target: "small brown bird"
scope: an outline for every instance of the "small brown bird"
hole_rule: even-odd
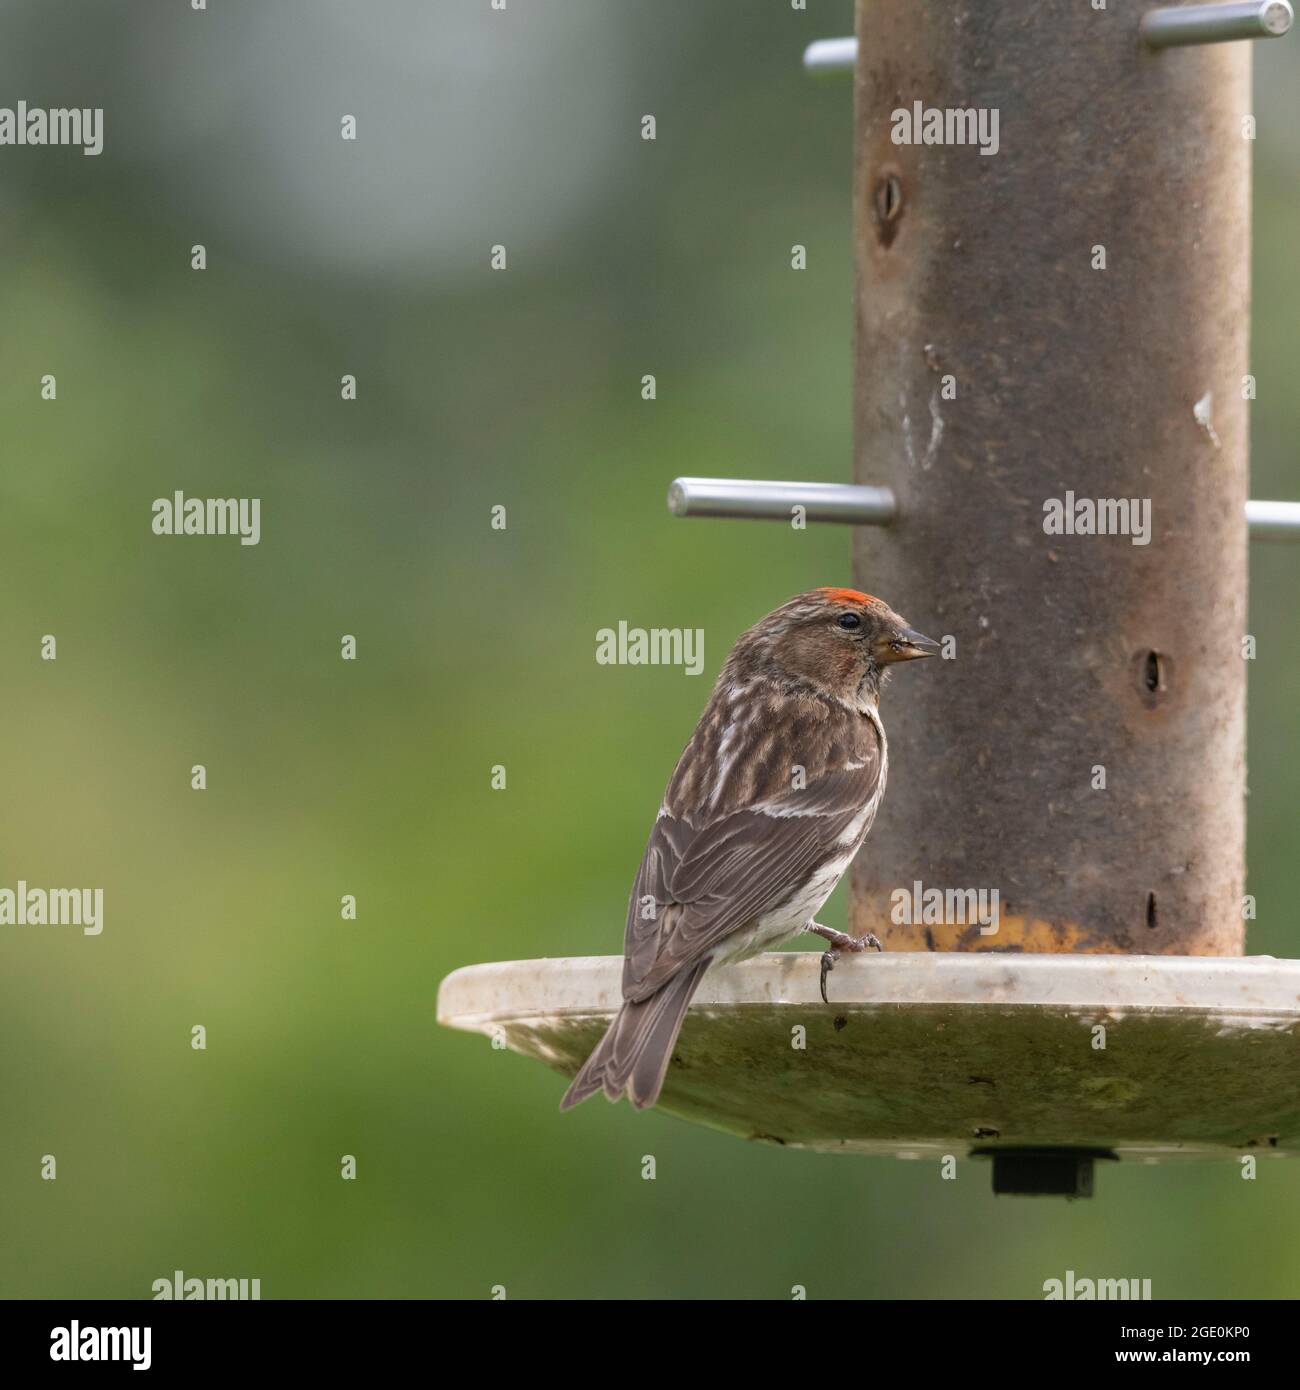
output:
[[[602,1088],[612,1101],[626,1092],[637,1109],[656,1102],[689,1001],[710,965],[746,958],[807,930],[831,943],[822,957],[821,992],[838,953],[881,946],[871,934],[861,940],[819,925],[814,919],[865,839],[886,788],[887,746],[877,701],[890,664],[939,653],[939,644],[915,631],[881,600],[848,588],[825,588],[793,597],[742,635],[729,654],[709,701],[669,783],[628,904],[621,1009],[567,1091],[560,1108],[572,1108]]]

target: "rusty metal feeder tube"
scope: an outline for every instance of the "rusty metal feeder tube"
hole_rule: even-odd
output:
[[[856,576],[929,634],[954,638],[954,659],[900,675],[883,697],[891,753],[887,801],[853,873],[852,927],[898,949],[1239,955],[1243,951],[1245,626],[1248,324],[1250,43],[1152,49],[1141,40],[1142,5],[1115,0],[1103,11],[1061,0],[1033,7],[946,0],[859,0],[855,96],[855,480],[895,492],[899,521],[856,532]],[[912,887],[999,892],[997,932],[971,922],[898,920]],[[934,110],[945,134],[973,127],[947,111],[982,110],[984,143],[923,143]]]

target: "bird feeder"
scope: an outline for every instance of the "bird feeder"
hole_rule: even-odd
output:
[[[822,1004],[816,953],[771,954],[708,974],[688,1014],[659,1108],[749,1138],[821,1150],[907,1156],[990,1155],[997,1192],[1090,1194],[1095,1160],[1300,1153],[1300,962],[1244,956],[1245,629],[1248,540],[1300,536],[1300,504],[1248,500],[1247,488],[1251,39],[1284,35],[1292,20],[1285,0],[1154,9],[1115,0],[1103,11],[1061,0],[1025,7],[946,0],[858,0],[857,38],[812,45],[807,67],[855,72],[855,483],[678,478],[668,494],[673,514],[853,524],[858,585],[901,606],[952,657],[885,707],[892,776],[882,812],[852,872],[850,930],[877,934],[887,951],[840,961]],[[619,1004],[619,958],[502,963],[456,971],[440,991],[440,1021],[487,1032],[569,1074],[581,1064]]]

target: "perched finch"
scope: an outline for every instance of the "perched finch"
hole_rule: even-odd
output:
[[[807,930],[831,943],[822,958],[821,992],[838,953],[881,947],[873,935],[858,939],[822,926],[814,920],[866,837],[885,790],[888,748],[877,705],[889,664],[939,653],[938,643],[916,632],[881,600],[852,589],[823,588],[791,599],[741,635],[727,658],[707,706],[672,775],[632,891],[627,920],[621,1009],[573,1081],[560,1108],[569,1109],[602,1088],[612,1101],[626,1092],[637,1109],[656,1102],[689,1001],[710,965],[746,958]]]

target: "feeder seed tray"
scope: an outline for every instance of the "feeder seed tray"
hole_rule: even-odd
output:
[[[964,953],[890,953],[841,959],[828,981],[829,1006],[820,999],[818,952],[776,952],[708,972],[690,1008],[658,1106],[669,1113],[740,1137],[826,1152],[913,1157],[993,1155],[995,1191],[1088,1195],[1093,1157],[1147,1161],[1300,1153],[1300,962],[1275,958]],[[476,964],[448,975],[438,994],[438,1022],[463,1030],[502,1034],[508,1047],[572,1076],[595,1045],[620,1001],[621,957],[590,957]]]

